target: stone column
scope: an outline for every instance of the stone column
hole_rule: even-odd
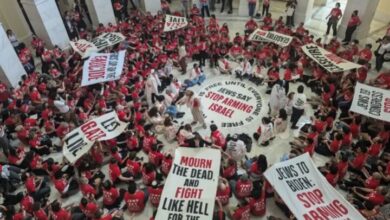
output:
[[[111,1],[112,0],[86,0],[86,5],[87,5],[94,29],[98,27],[99,23],[101,23],[105,25],[105,26],[109,23],[116,24],[116,21],[113,8]]]
[[[4,28],[2,24],[0,22],[0,80],[5,83],[9,86],[15,87],[18,85],[18,81],[20,81],[22,75],[26,74],[26,72],[23,67],[20,61],[18,56],[15,51],[7,36]]]
[[[378,6],[379,0],[348,0],[341,22],[338,28],[338,36],[340,39],[344,39],[347,26],[353,11],[358,10],[359,11],[358,15],[362,22],[361,24],[353,34],[352,39],[365,39],[369,35],[371,23],[374,17],[376,10]]]
[[[160,12],[161,8],[161,1],[159,0],[141,0],[141,4],[146,12],[150,12],[151,14],[156,15],[159,10]],[[181,4],[180,2],[179,4]]]
[[[295,11],[294,18],[294,22],[296,26],[300,24],[298,23],[304,22],[304,23],[308,22],[311,18],[313,10],[314,0],[299,0]],[[271,6],[272,8],[272,3]]]
[[[50,46],[58,45],[60,47],[64,49],[69,47],[69,38],[63,21],[58,8],[54,0],[22,0],[21,2],[29,19],[32,26],[37,35],[42,39]]]

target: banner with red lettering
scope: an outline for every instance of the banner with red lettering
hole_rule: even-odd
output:
[[[390,90],[387,90],[367,85],[361,83],[357,83],[355,87],[354,96],[352,104],[350,110],[357,113],[370,117],[384,121],[390,122]]]
[[[110,112],[87,122],[72,131],[64,137],[63,153],[67,160],[72,163],[76,162],[77,160],[90,150],[90,149],[96,141],[102,141],[112,139],[120,135],[126,128],[128,124],[123,122],[119,120],[117,115],[115,111]]]
[[[81,86],[87,86],[98,83],[116,80],[120,78],[124,64],[125,56],[125,51],[120,51],[117,53],[98,53],[92,54],[86,62],[84,62],[83,69],[83,74],[82,79]]]
[[[156,219],[186,219],[209,220],[213,219],[213,212],[219,176],[219,172],[221,156],[221,152],[219,150],[208,148],[178,148],[175,152],[175,157],[164,187],[161,197],[157,213]]]
[[[81,39],[76,42],[71,41],[70,43],[73,49],[74,50],[81,55],[83,59],[89,57],[92,53],[100,51],[110,46],[116,45],[117,44],[125,40],[125,36],[120,33],[105,33],[101,35],[91,40],[93,41],[90,42],[86,40],[82,39]]]
[[[295,216],[299,220],[329,219],[336,220],[364,220],[365,218],[332,186],[328,182],[325,178],[319,171],[310,157],[308,153],[302,155],[289,160],[277,163],[270,167],[264,174],[267,179]]]
[[[184,17],[175,16],[169,15],[167,14],[165,18],[164,31],[165,32],[171,31],[183,28],[187,26],[188,24],[187,19]]]
[[[84,56],[91,53],[96,52],[98,51],[97,47],[92,43],[84,39],[81,39],[76,42],[70,41],[70,44],[74,51],[78,53],[84,58],[85,58]]]
[[[324,68],[329,72],[343,72],[348,70],[360,68],[362,66],[355,63],[346,60],[314,44],[307,44],[303,46],[302,45],[302,49],[306,55],[316,62]]]
[[[259,41],[263,42],[264,41],[274,43],[282,47],[286,47],[287,46],[292,42],[293,38],[293,37],[287,35],[272,31],[265,31],[260,29],[256,29],[249,37],[249,40],[254,41]]]

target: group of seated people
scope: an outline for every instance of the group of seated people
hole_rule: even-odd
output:
[[[289,118],[291,123],[291,129],[295,129],[306,105],[313,105],[315,112],[311,118],[312,122],[301,127],[298,137],[291,140],[291,152],[282,158],[285,160],[306,152],[312,155],[316,153],[329,157],[329,163],[319,168],[331,185],[349,192],[349,200],[367,218],[377,215],[381,207],[389,203],[388,186],[390,177],[389,148],[390,123],[375,120],[349,111],[356,81],[365,82],[378,87],[389,89],[390,71],[386,71],[371,81],[366,79],[370,60],[370,44],[360,51],[356,42],[343,48],[335,38],[323,46],[321,40],[313,42],[314,38],[302,24],[294,30],[285,26],[282,18],[272,22],[271,13],[260,25],[252,19],[248,20],[244,37],[238,34],[230,41],[228,24],[220,26],[214,15],[207,22],[200,15],[192,14],[188,27],[168,33],[163,32],[163,12],[153,16],[149,13],[144,14],[137,10],[131,10],[125,21],[119,21],[117,25],[99,26],[97,30],[87,31],[82,28],[77,29],[78,38],[90,39],[104,32],[120,32],[126,37],[126,41],[105,50],[106,52],[127,51],[124,69],[120,80],[80,87],[82,66],[84,61],[80,55],[74,51],[66,52],[57,47],[49,49],[39,37],[34,37],[32,44],[36,56],[24,45],[20,46],[18,53],[28,75],[23,76],[17,88],[8,88],[4,83],[0,84],[1,119],[0,142],[6,161],[0,164],[0,211],[4,219],[56,219],[60,220],[77,219],[113,219],[146,218],[142,214],[146,206],[153,208],[154,212],[150,219],[154,219],[166,178],[173,163],[173,150],[178,147],[209,147],[220,149],[223,154],[213,219],[221,220],[227,217],[236,220],[244,220],[266,215],[266,203],[270,197],[288,218],[294,219],[293,215],[263,175],[270,164],[264,154],[248,158],[252,145],[252,137],[247,134],[227,134],[214,123],[203,128],[209,130],[209,135],[203,137],[194,125],[178,122],[184,113],[176,110],[175,105],[185,94],[186,88],[203,84],[207,75],[203,70],[206,60],[222,74],[234,74],[241,79],[248,78],[259,86],[265,86],[272,99],[270,103],[270,115],[261,119],[258,130],[254,132],[255,145],[272,147],[272,141],[286,131]],[[72,165],[61,155],[63,138],[71,131],[91,119],[111,111],[116,111],[119,119],[130,124],[123,133],[114,139],[95,143],[90,151]],[[308,58],[300,48],[307,43],[315,43],[345,58],[362,63],[363,67],[345,74],[329,73]],[[248,41],[248,35],[257,27],[290,35],[295,38],[289,47],[282,48],[272,43]],[[178,53],[179,41],[183,41],[187,51],[187,60],[194,61],[192,71],[184,72],[186,80],[180,81],[176,73],[180,66]],[[304,84],[317,95],[306,100],[302,84],[296,91],[290,92],[289,83]],[[157,88],[149,99],[147,87],[151,75],[158,78]],[[81,196],[77,202],[64,205],[70,197]],[[36,69],[36,61],[41,58],[41,70]],[[172,14],[180,16],[179,11]],[[297,104],[302,99],[303,103]]]

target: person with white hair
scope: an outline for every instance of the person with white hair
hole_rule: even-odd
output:
[[[193,123],[192,121],[191,125],[196,125],[197,123],[201,124],[204,129],[207,128],[205,120],[203,114],[202,107],[200,101],[200,99],[195,96],[193,91],[189,90],[186,90],[185,95],[185,96],[180,99],[177,103],[177,104],[181,105],[186,104],[189,109],[190,107],[193,118]]]
[[[252,77],[253,72],[252,70],[252,66],[248,59],[243,59],[240,63],[240,65],[236,68],[235,72],[236,74],[236,78],[240,78],[238,79],[243,80],[244,78],[248,78]]]
[[[158,88],[161,84],[161,83],[154,69],[152,69],[151,72],[148,77],[145,84],[145,90],[146,98],[148,106],[152,106],[153,104],[153,99],[159,92],[158,93]]]

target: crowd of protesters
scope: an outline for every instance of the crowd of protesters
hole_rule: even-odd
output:
[[[389,203],[388,187],[390,179],[390,124],[349,111],[357,81],[390,90],[390,70],[385,70],[372,79],[368,79],[372,57],[372,45],[368,44],[361,48],[357,39],[344,46],[335,38],[326,43],[314,38],[301,22],[296,28],[286,24],[283,17],[275,19],[267,12],[260,22],[251,18],[245,23],[245,33],[236,33],[232,39],[228,23],[220,24],[215,15],[205,20],[201,15],[201,10],[195,5],[191,8],[188,27],[170,32],[163,32],[164,12],[170,12],[168,3],[163,0],[163,9],[156,16],[136,10],[128,11],[114,4],[119,19],[117,24],[101,25],[95,30],[87,32],[77,11],[67,13],[75,39],[89,39],[106,32],[120,32],[127,37],[125,41],[102,52],[127,51],[122,77],[116,81],[80,87],[84,59],[74,51],[66,52],[57,47],[47,48],[42,40],[34,36],[31,45],[35,52],[22,43],[13,42],[26,72],[16,88],[8,88],[4,83],[0,84],[1,119],[0,142],[6,161],[0,165],[0,218],[17,220],[28,219],[55,219],[59,220],[78,219],[124,219],[124,213],[133,217],[143,212],[148,202],[157,210],[164,183],[173,161],[173,149],[179,147],[212,147],[220,150],[223,154],[213,219],[226,219],[242,220],[267,215],[266,202],[273,201],[288,218],[294,219],[293,215],[280,197],[262,175],[270,164],[263,154],[250,158],[252,138],[242,134],[227,134],[215,124],[206,124],[199,100],[191,89],[207,80],[206,65],[220,71],[221,75],[228,75],[266,89],[271,98],[269,115],[262,117],[259,128],[253,135],[256,146],[283,147],[273,145],[272,141],[289,128],[299,130],[299,136],[291,140],[291,151],[283,160],[305,153],[325,155],[330,161],[319,169],[332,185],[348,192],[348,200],[367,218],[379,215],[379,210]],[[125,132],[114,139],[96,143],[89,152],[73,164],[52,155],[62,151],[62,137],[90,119],[115,110],[119,119],[130,124]],[[342,73],[329,73],[305,55],[300,46],[312,42],[348,60],[361,64],[361,68]],[[292,43],[284,49],[272,43],[248,41],[248,36],[257,28],[276,31],[293,37]],[[192,123],[181,124],[177,122],[185,113],[179,112],[176,106],[185,104],[190,108],[193,119]],[[299,127],[298,122],[310,104],[316,112],[311,117],[312,122]],[[76,195],[80,190],[82,195],[78,202],[65,206],[60,202]],[[206,138],[198,133],[198,129],[207,129],[209,133]],[[291,91],[289,84],[299,84],[297,91]],[[188,79],[181,81],[177,77],[179,71]],[[307,90],[311,90],[315,96],[306,98]],[[41,59],[40,69],[36,65],[36,59]],[[101,169],[108,165],[107,176]],[[179,17],[184,15],[180,12],[172,12]],[[231,201],[234,196],[239,204]]]

